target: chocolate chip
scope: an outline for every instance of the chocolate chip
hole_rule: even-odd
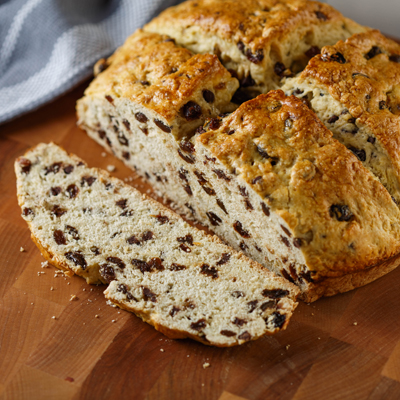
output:
[[[339,52],[336,53],[331,55],[327,54],[326,53],[322,55],[322,61],[327,62],[331,62],[329,61],[336,62],[337,62],[341,64],[345,64],[346,62],[346,60],[344,56]]]
[[[81,180],[81,185],[82,187],[86,185],[85,184],[90,187],[91,186],[92,186],[94,182],[95,182],[97,178],[92,176],[83,176]]]
[[[321,53],[321,49],[317,46],[313,46],[305,52],[305,54],[308,58],[312,58],[317,55]]]
[[[374,137],[368,137],[367,142],[372,143],[370,144],[375,144],[376,140],[376,138]]]
[[[106,260],[107,261],[111,263],[116,264],[120,269],[124,269],[126,265],[125,264],[120,258],[116,257],[107,257]]]
[[[154,121],[155,125],[163,131],[167,133],[170,133],[172,129],[167,125],[165,124],[161,121],[157,119],[154,119]]]
[[[228,215],[228,213],[225,207],[223,202],[217,198],[216,201],[217,205],[224,211],[224,213]]]
[[[177,240],[178,242],[183,243],[187,243],[192,246],[193,246],[193,238],[191,234],[187,234],[186,236],[182,237],[178,237]]]
[[[264,59],[264,56],[263,49],[257,49],[254,53],[249,49],[247,49],[246,52],[246,56],[249,61],[253,63],[258,64]]]
[[[50,192],[52,196],[56,196],[61,193],[62,190],[61,187],[52,187],[50,190]]]
[[[396,54],[394,54],[390,56],[389,59],[389,60],[393,62],[400,63],[400,55]]]
[[[275,327],[280,328],[283,326],[286,320],[286,316],[277,312],[275,312],[271,315],[273,316],[272,323],[273,323]]]
[[[60,230],[55,230],[53,234],[54,239],[57,244],[60,245],[65,245],[66,243],[66,239],[62,231]]]
[[[270,216],[270,208],[267,206],[266,205],[264,202],[259,203],[261,204],[261,207],[264,214],[268,217]]]
[[[201,267],[201,273],[214,279],[218,278],[218,271],[215,267],[211,267],[207,264],[203,264]]]
[[[234,228],[236,232],[240,234],[242,237],[247,238],[251,238],[251,234],[243,228],[243,227],[240,221],[236,221],[233,225]]]
[[[247,312],[251,313],[256,309],[258,302],[258,300],[254,300],[247,303],[247,304],[249,308],[249,311]]]
[[[110,102],[112,105],[113,103],[113,98],[109,95],[105,95],[106,100]]]
[[[281,289],[274,289],[268,290],[270,289],[264,289],[261,294],[265,297],[267,297],[273,299],[279,299],[284,297],[288,295],[289,293],[289,291]]]
[[[363,56],[368,60],[369,60],[382,53],[382,50],[377,46],[373,46],[369,52]]]
[[[76,197],[77,196],[79,192],[79,188],[74,184],[72,184],[68,186],[66,190],[67,193],[69,198],[71,199]]]
[[[67,252],[66,254],[65,252],[65,257],[70,261],[71,261],[77,266],[79,265],[84,270],[86,269],[87,265],[86,261],[83,255],[79,252]]]
[[[275,74],[281,77],[285,75],[284,74],[286,70],[286,66],[281,62],[277,62],[274,66],[274,70]]]
[[[353,218],[353,214],[350,210],[350,208],[346,205],[332,205],[330,208],[330,215],[333,219],[334,216],[339,221],[349,221]]]
[[[68,165],[63,168],[65,174],[69,174],[73,172],[74,168],[74,166],[72,165]]]
[[[215,96],[213,92],[207,89],[204,89],[202,92],[203,97],[206,102],[209,103],[213,103],[215,100]]]
[[[203,329],[206,325],[206,323],[205,319],[201,319],[196,322],[191,323],[190,328],[194,330],[199,331]]]
[[[131,236],[127,239],[127,241],[129,244],[133,244],[140,245],[141,243],[142,242],[133,235]]]
[[[221,265],[225,264],[230,260],[231,254],[227,253],[223,253],[221,256],[220,260],[217,263],[216,261],[216,265],[220,266]]]
[[[332,124],[339,120],[339,117],[335,115],[334,115],[328,119],[327,122],[331,124]]]
[[[24,216],[34,215],[34,213],[32,209],[30,208],[24,208],[22,213],[23,213]]]
[[[293,245],[297,248],[301,248],[302,244],[302,239],[298,238],[294,238],[293,243]]]
[[[251,339],[251,335],[246,331],[244,332],[238,336],[238,339],[244,341],[250,341]]]
[[[276,304],[275,301],[271,301],[273,300],[265,302],[260,306],[260,308],[263,312],[268,309],[269,309],[273,308],[272,309],[276,308]]]
[[[226,181],[230,181],[231,179],[231,178],[227,176],[223,170],[217,169],[213,169],[213,171],[217,176],[217,177]]]
[[[232,331],[228,330],[222,330],[221,329],[220,334],[225,336],[227,337],[231,337],[236,336],[236,333]]]
[[[190,101],[187,103],[182,107],[181,107],[180,111],[185,119],[188,121],[192,121],[196,120],[200,118],[202,114],[202,110],[200,106],[196,103],[194,101]]]
[[[66,213],[68,211],[62,208],[58,205],[54,205],[51,211],[51,214],[57,216],[55,217],[60,217]]]
[[[117,201],[116,200],[116,205],[122,209],[128,208],[127,207],[127,199],[121,199]]]
[[[214,213],[210,211],[210,212],[205,213],[210,221],[210,223],[214,226],[219,226],[222,222],[221,218],[220,218]]]
[[[114,268],[107,264],[104,264],[100,266],[100,273],[107,283],[109,283],[114,280],[116,280]]]
[[[209,123],[209,129],[212,130],[216,130],[220,127],[221,123],[219,119],[217,118],[212,118]]]
[[[30,172],[31,166],[32,165],[31,161],[25,158],[21,157],[18,161],[21,167],[22,173],[27,174]]]
[[[180,308],[178,307],[173,306],[173,307],[169,313],[170,316],[173,317],[180,311]]]
[[[187,253],[190,253],[191,251],[191,249],[189,247],[182,243],[182,244],[179,245],[179,248],[183,251]]]
[[[188,153],[193,153],[195,152],[195,148],[193,144],[192,143],[185,140],[182,140],[179,145],[180,148],[184,151]]]
[[[353,147],[349,147],[349,150],[353,152],[359,160],[363,162],[366,161],[366,154],[365,150],[361,149],[358,149]]]
[[[78,240],[80,239],[78,231],[75,227],[68,225],[66,225],[65,228],[68,234],[72,236],[74,238],[72,239]]]
[[[186,266],[175,263],[172,263],[169,269],[169,270],[174,271],[178,271],[183,270],[187,268]]]
[[[47,174],[52,173],[57,174],[59,171],[62,165],[61,161],[56,163],[54,163],[50,166],[45,168],[45,175],[49,175]]]
[[[316,11],[315,13],[318,19],[322,21],[327,21],[328,19],[327,15],[320,11]]]
[[[147,232],[143,233],[142,238],[143,241],[148,241],[154,238],[154,233],[151,231],[145,231]]]
[[[234,321],[232,322],[236,325],[240,327],[247,323],[247,321],[246,320],[235,317]]]
[[[169,218],[165,216],[159,215],[158,215],[154,218],[156,218],[158,222],[162,225],[167,223],[168,221],[169,223]]]
[[[232,296],[236,298],[244,297],[244,293],[241,291],[234,291],[233,293],[232,291]]]
[[[186,155],[182,153],[180,149],[177,150],[180,157],[186,162],[190,164],[194,164],[195,162],[195,161],[194,157],[190,155]]]
[[[152,292],[149,288],[145,287],[142,287],[143,295],[144,300],[146,301],[157,302],[157,298],[156,294]]]

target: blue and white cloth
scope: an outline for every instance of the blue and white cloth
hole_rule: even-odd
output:
[[[162,10],[178,2],[177,0],[0,0],[0,123],[10,120],[36,108],[66,92],[91,75],[93,65],[99,58],[107,56],[123,43],[128,36]]]

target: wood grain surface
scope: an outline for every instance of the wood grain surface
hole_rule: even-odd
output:
[[[55,102],[0,128],[0,399],[177,399],[186,400],[327,399],[400,399],[400,268],[367,286],[345,294],[323,299],[310,305],[300,304],[287,330],[272,337],[267,337],[235,348],[223,349],[208,347],[190,340],[172,341],[133,315],[106,305],[102,292],[104,287],[89,286],[79,277],[69,278],[57,273],[55,267],[41,268],[43,259],[32,241],[26,224],[21,217],[17,203],[13,165],[14,159],[39,142],[54,141],[85,159],[89,165],[104,168],[111,164],[116,167],[115,176],[123,179],[134,178],[131,184],[143,191],[150,189],[119,161],[109,154],[104,157],[103,149],[77,128],[74,110],[75,101],[82,95],[83,85]]]

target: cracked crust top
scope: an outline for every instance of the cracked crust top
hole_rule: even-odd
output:
[[[316,272],[315,278],[340,276],[368,268],[398,253],[400,245],[399,210],[384,187],[362,164],[353,153],[333,138],[331,133],[305,104],[294,96],[286,97],[282,91],[274,91],[241,105],[235,112],[216,123],[207,125],[209,130],[196,138],[197,143],[203,145],[231,171],[235,171],[239,179],[245,181],[276,212],[284,219],[297,237],[302,239],[302,251],[309,269]],[[209,125],[220,127],[212,131]]]

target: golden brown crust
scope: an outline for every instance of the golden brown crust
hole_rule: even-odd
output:
[[[344,42],[341,41],[334,46],[328,46],[322,49],[322,55],[315,56],[300,76],[301,81],[311,79],[328,90],[334,99],[342,103],[356,120],[357,127],[366,126],[379,141],[387,153],[394,167],[398,181],[400,181],[400,45],[384,36],[377,31],[370,31],[353,36]]]
[[[302,250],[308,268],[314,272],[315,282],[330,277],[337,277],[364,270],[397,254],[400,249],[399,211],[386,190],[362,164],[352,152],[332,138],[332,134],[302,101],[293,96],[287,97],[280,90],[259,97],[244,104],[232,114],[222,120],[219,129],[201,134],[196,141],[203,145],[230,170],[235,170],[239,181],[243,180],[276,212],[287,222],[295,237],[302,239]],[[340,208],[348,206],[349,218],[340,220]]]

